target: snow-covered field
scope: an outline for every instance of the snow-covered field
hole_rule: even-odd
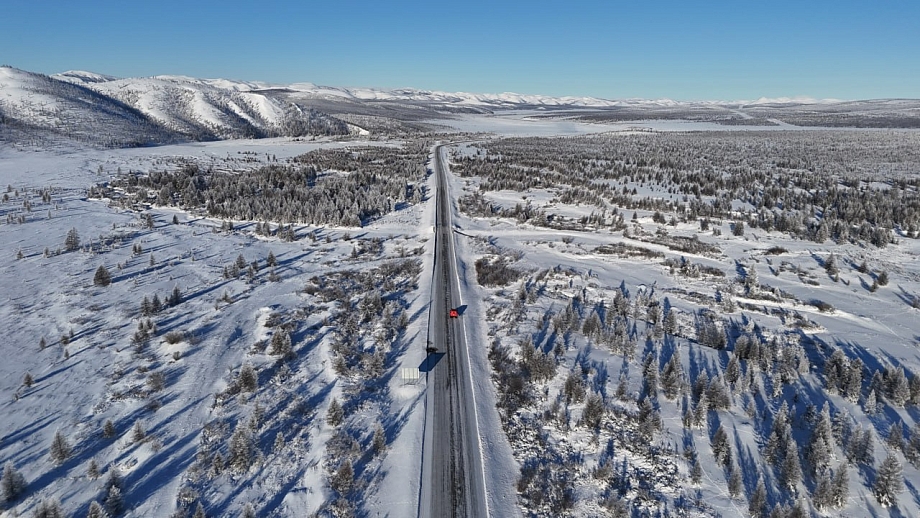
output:
[[[359,455],[353,467],[361,512],[406,516],[416,513],[421,445],[423,386],[407,384],[399,378],[399,367],[417,367],[423,360],[430,264],[427,244],[432,221],[428,205],[408,206],[362,228],[297,227],[295,243],[254,233],[254,223],[235,221],[233,231],[221,230],[222,222],[167,208],[142,210],[153,219],[152,229],[139,212],[111,208],[105,200],[87,199],[86,188],[124,171],[163,167],[172,159],[192,157],[227,168],[255,166],[239,157],[256,157],[258,163],[285,159],[322,147],[342,147],[341,143],[264,140],[181,145],[142,149],[56,153],[4,150],[0,165],[5,194],[0,239],[11,252],[3,271],[1,320],[4,324],[2,394],[0,457],[25,476],[27,491],[7,505],[12,513],[25,513],[43,500],[57,499],[69,515],[85,515],[91,501],[106,502],[109,472],[119,471],[125,512],[132,516],[167,516],[201,502],[211,516],[236,515],[250,503],[260,516],[305,516],[331,504],[327,478],[344,458],[326,451],[329,440],[350,441],[364,453],[378,422],[387,441],[378,455]],[[362,380],[336,372],[330,350],[342,310],[320,290],[305,291],[313,279],[347,272],[363,273],[372,284],[350,289],[349,298],[377,292],[384,297],[379,315],[362,324],[361,338],[382,335],[374,350],[383,358],[378,380]],[[251,465],[232,469],[230,438],[234,430],[248,430]],[[258,376],[258,389],[250,393],[232,389],[244,364],[251,364]],[[58,463],[49,458],[49,447],[57,431],[64,435],[72,451]],[[419,272],[403,279],[399,269],[380,279],[376,269],[403,261],[419,264]],[[334,427],[326,422],[326,412],[333,398],[344,404],[345,423]],[[290,335],[294,354],[287,360],[272,352],[275,335]],[[111,285],[94,286],[94,274],[100,266],[110,271]],[[165,308],[143,315],[142,300],[156,298]],[[70,229],[76,229],[80,245],[67,252],[65,241]],[[224,271],[242,256],[240,273],[227,278]],[[391,327],[405,314],[405,327],[385,334],[380,326]],[[374,394],[348,394],[360,383],[366,383]],[[102,472],[98,479],[87,474],[90,461]],[[103,437],[105,422],[113,423],[115,436]],[[219,453],[227,464],[225,472],[212,458]],[[142,439],[133,435],[136,424],[146,431]],[[176,289],[181,303],[166,303]]]
[[[519,272],[492,286],[472,287],[470,316],[481,325],[481,346],[489,347],[499,407],[520,471],[521,504],[528,515],[618,516],[627,509],[640,515],[746,516],[760,480],[764,481],[766,512],[776,509],[843,516],[916,515],[920,510],[915,446],[920,434],[916,412],[920,387],[920,260],[920,241],[899,230],[895,241],[882,249],[864,242],[821,243],[755,227],[734,233],[735,222],[714,219],[703,232],[697,219],[655,222],[656,210],[622,209],[625,231],[611,228],[609,207],[601,223],[564,224],[601,213],[594,203],[560,202],[564,187],[493,190],[503,171],[513,174],[516,157],[504,155],[490,174],[454,176],[453,192],[480,194],[496,213],[492,218],[462,213],[457,225],[470,257],[500,259]],[[903,487],[893,508],[884,509],[876,492],[889,453],[903,470]],[[782,406],[789,407],[790,458],[769,462],[765,449]],[[824,467],[811,471],[810,461],[847,475],[843,500],[818,509]],[[859,375],[855,393],[845,394],[826,380],[837,349]],[[679,202],[670,185],[627,178],[613,187],[632,191],[636,201],[648,197]],[[574,163],[549,150],[521,155],[529,167],[545,158],[549,176]],[[814,444],[825,404],[834,425],[826,463],[814,460],[825,451]],[[490,142],[479,148],[466,144],[457,147],[453,156],[485,160]],[[591,394],[599,395],[604,415],[594,424],[585,424]],[[728,434],[729,461],[715,453],[720,427]],[[668,244],[692,235],[702,244],[695,253]],[[894,426],[902,426],[903,443],[888,441]],[[905,206],[915,206],[916,190],[907,188]],[[729,477],[737,471],[740,489],[729,491]],[[465,161],[457,170],[491,171]],[[767,353],[750,354],[749,343],[758,343]],[[750,204],[732,203],[734,211],[751,210]],[[696,461],[701,469],[698,481],[690,469]],[[906,177],[916,182],[917,163]],[[702,405],[701,417],[687,419]],[[495,154],[515,149],[510,142]],[[711,398],[727,398],[717,407]]]

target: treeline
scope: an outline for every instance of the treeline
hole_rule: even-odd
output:
[[[894,239],[893,229],[910,238],[920,235],[920,180],[910,175],[920,164],[916,135],[906,132],[772,132],[676,133],[645,135],[613,135],[565,138],[510,138],[482,144],[484,152],[454,158],[453,170],[464,177],[481,177],[480,191],[553,189],[557,194],[553,202],[591,205],[603,210],[612,208],[654,210],[672,213],[685,222],[703,218],[737,219],[753,229],[775,230],[820,243],[830,238],[838,242],[865,241],[882,248]],[[503,212],[472,198],[465,205],[478,215]],[[532,223],[551,222],[552,218],[535,209]],[[621,225],[614,211],[607,225]]]
[[[344,150],[317,150],[297,157],[290,163],[265,165],[256,169],[235,172],[203,171],[194,163],[187,163],[175,170],[155,171],[145,174],[130,174],[116,179],[106,186],[97,186],[90,190],[90,197],[113,198],[124,206],[154,202],[159,205],[180,207],[186,210],[203,210],[210,216],[218,218],[318,225],[361,226],[405,205],[417,203],[424,199],[427,147],[423,142],[401,147],[369,147]]]

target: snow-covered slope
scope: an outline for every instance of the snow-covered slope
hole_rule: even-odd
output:
[[[210,81],[178,76],[159,76],[150,78],[117,80],[91,84],[94,90],[132,106],[169,128],[198,140],[291,135],[298,135],[315,132],[337,134],[345,134],[349,132],[344,124],[318,113],[303,109],[289,102],[252,91],[258,85],[219,80]]]
[[[110,81],[117,79],[116,77],[86,71],[74,70],[73,70],[51,75],[52,78],[73,83],[82,85]]]
[[[9,67],[0,67],[0,120],[3,124],[0,138],[15,136],[34,138],[52,137],[112,146],[124,146],[164,142],[175,140],[176,136],[150,120],[146,115],[130,106],[80,85]]]

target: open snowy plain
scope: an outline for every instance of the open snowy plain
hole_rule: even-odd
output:
[[[0,344],[0,458],[9,468],[5,513],[24,516],[58,504],[68,516],[87,516],[99,505],[115,516],[416,516],[425,419],[424,365],[432,264],[433,178],[425,168],[435,141],[454,142],[449,151],[456,240],[490,511],[493,516],[738,516],[772,512],[776,515],[915,516],[920,514],[920,324],[920,243],[917,239],[920,134],[913,130],[791,129],[780,124],[725,126],[701,120],[608,121],[533,110],[427,118],[423,123],[450,131],[393,136],[353,127],[349,136],[216,141],[121,149],[23,145],[0,147],[0,285],[3,340]],[[322,200],[291,188],[292,178],[325,194]],[[404,368],[422,368],[421,383],[409,383],[399,375]],[[284,214],[248,201],[268,198],[286,207]]]

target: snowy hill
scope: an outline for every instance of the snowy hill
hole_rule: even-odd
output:
[[[242,91],[241,84],[224,81],[209,81],[177,76],[159,76],[151,78],[117,80],[91,84],[94,90],[130,105],[167,127],[197,140],[275,136],[298,136],[306,134],[347,134],[347,127],[340,122],[281,100],[251,91]]]
[[[117,77],[94,73],[93,72],[74,70],[73,70],[51,75],[51,78],[83,85],[111,81],[117,79]]]
[[[120,79],[90,72],[70,71],[50,77],[9,67],[0,70],[0,115],[3,125],[0,138],[13,142],[57,142],[63,140],[113,147],[156,144],[186,140],[213,140],[235,138],[318,135],[346,135],[351,131],[345,123],[310,108],[253,91],[260,84],[170,76],[136,79]]]
[[[165,75],[142,78],[118,78],[89,71],[70,71],[48,76],[6,67],[0,73],[0,139],[11,142],[46,143],[63,139],[111,147],[156,144],[187,140],[196,141],[287,136],[363,134],[367,131],[386,132],[398,127],[407,132],[426,132],[437,128],[423,122],[454,118],[457,114],[491,114],[500,110],[540,110],[540,117],[563,117],[595,122],[624,123],[647,120],[702,121],[727,126],[875,127],[920,127],[920,101],[908,100],[843,101],[802,97],[760,98],[755,100],[686,102],[667,99],[607,99],[588,97],[450,92],[406,88],[392,89],[334,87],[305,82],[286,85],[225,79],[205,79],[176,75]]]
[[[63,139],[119,147],[152,143],[160,143],[176,140],[177,136],[149,119],[145,114],[126,104],[81,85],[8,67],[0,67],[0,121],[4,122],[0,134],[0,139],[16,140],[24,138],[33,139]]]

